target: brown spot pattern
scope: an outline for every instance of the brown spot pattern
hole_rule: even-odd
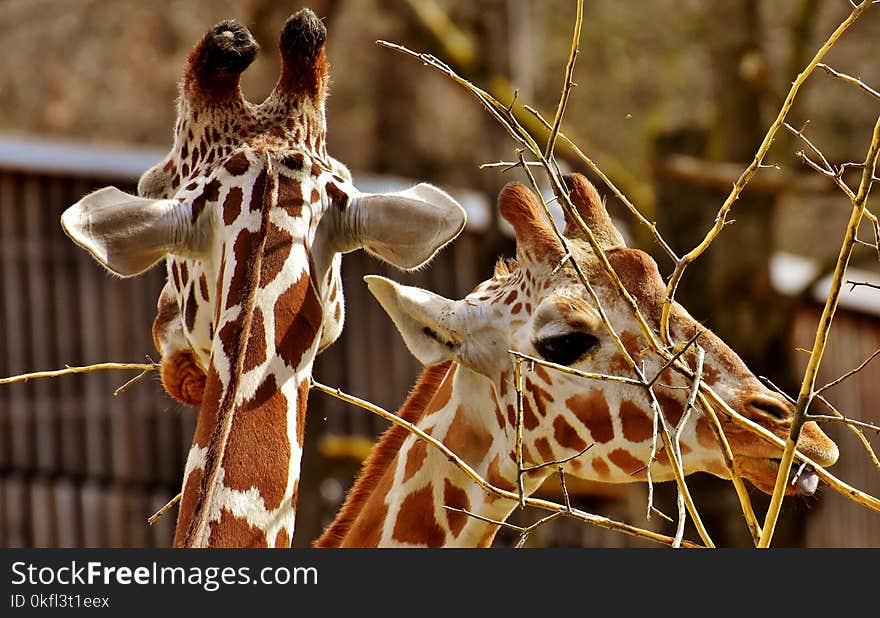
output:
[[[397,541],[433,547],[441,547],[445,540],[446,534],[436,521],[432,490],[433,486],[429,485],[412,493],[405,498],[400,507],[401,512],[407,513],[407,517],[397,519],[393,532],[393,538]]]
[[[525,429],[530,431],[535,429],[539,424],[539,419],[535,412],[534,408],[529,397],[523,396],[523,403],[522,411],[523,417],[523,425]]]
[[[560,415],[555,418],[553,422],[554,430],[554,438],[557,444],[563,447],[577,451],[583,450],[587,444],[578,434],[576,430],[566,421],[564,417]]]
[[[627,440],[634,443],[638,443],[647,440],[653,436],[653,423],[650,417],[643,411],[641,407],[631,400],[625,400],[620,403],[619,414],[621,420],[623,436]]]
[[[243,152],[239,152],[231,157],[223,164],[228,173],[234,176],[239,176],[245,174],[250,167],[250,163],[245,153]]]
[[[454,508],[465,510],[470,510],[470,504],[466,492],[462,489],[452,484],[449,479],[444,479],[444,505]],[[464,513],[446,510],[447,520],[450,530],[454,537],[458,537],[467,522],[469,516]]]
[[[663,388],[655,390],[655,397],[660,405],[665,418],[672,426],[677,426],[684,413],[684,402],[668,392]]]
[[[417,440],[408,451],[406,461],[402,483],[407,482],[416,472],[422,468],[427,453],[425,444],[422,440]]]
[[[209,543],[211,547],[226,548],[246,547],[251,548],[264,548],[268,546],[265,534],[262,530],[251,525],[247,520],[234,515],[226,509],[222,509],[220,521],[210,523],[211,530]]]
[[[191,332],[194,330],[195,319],[198,306],[195,297],[195,286],[191,286],[184,304],[185,312],[185,324],[188,331]]]
[[[566,401],[566,405],[575,415],[582,424],[589,430],[593,442],[605,443],[610,442],[614,437],[614,431],[610,411],[604,395],[600,390],[592,390],[587,393],[573,396]]]
[[[252,259],[257,249],[259,234],[242,229],[234,242],[233,249],[235,260],[234,268],[227,293],[226,308],[228,309],[238,305],[243,301],[251,268]]]
[[[203,448],[207,447],[217,424],[219,406],[223,387],[217,372],[212,363],[207,372],[202,402],[200,408],[193,443]]]
[[[541,463],[555,461],[554,454],[549,442],[546,438],[542,437],[535,440],[534,445],[542,459]]]
[[[207,280],[205,273],[202,273],[199,279],[199,284],[201,293],[204,300],[209,300],[209,291],[208,287]]]
[[[696,433],[697,439],[700,445],[707,448],[717,448],[717,443],[715,439],[715,435],[708,421],[704,417],[700,417],[697,421],[696,426]]]
[[[543,418],[547,413],[547,405],[554,402],[554,398],[550,393],[528,379],[527,378],[526,383],[527,390],[531,392],[534,398],[538,411]]]
[[[252,212],[261,212],[264,205],[267,177],[267,171],[262,169],[254,182],[252,189],[249,210]]]
[[[242,367],[244,372],[249,371],[262,364],[266,359],[266,337],[263,313],[259,306],[253,309],[251,328],[245,350],[245,354]]]
[[[481,462],[490,449],[493,440],[491,435],[480,428],[475,427],[467,420],[467,412],[462,404],[458,408],[444,440],[445,445],[471,465]]]
[[[626,449],[615,449],[608,454],[608,459],[627,474],[631,475],[645,466],[645,463],[639,459],[634,457]]]
[[[541,366],[536,364],[534,369],[534,373],[547,385],[552,385],[553,383],[550,375],[548,371]]]
[[[270,375],[257,390],[253,398],[245,402],[234,413],[228,441],[222,463],[225,472],[224,483],[228,488],[245,491],[254,486],[258,489],[268,510],[275,510],[280,506],[287,486],[291,449],[287,434],[287,400],[276,384],[274,376]]]
[[[340,210],[343,210],[347,208],[349,201],[349,196],[334,183],[329,181],[326,185],[326,191],[331,204],[336,208]]]
[[[513,482],[510,481],[500,474],[500,456],[497,454],[490,464],[487,472],[486,479],[489,483],[501,489],[512,491],[516,488]]]
[[[605,478],[609,477],[610,473],[610,469],[604,459],[600,457],[596,457],[592,460],[591,464],[594,470],[601,478]]]
[[[291,252],[293,244],[293,236],[286,231],[270,223],[262,258],[259,279],[259,287],[264,288],[272,282],[282,270]]]
[[[322,320],[322,307],[309,278],[308,273],[303,272],[299,280],[279,296],[274,308],[275,326],[275,347],[278,354],[290,367],[298,367],[303,355],[312,345],[320,328]]]
[[[239,187],[235,186],[229,190],[224,201],[223,210],[223,220],[226,225],[231,225],[238,217],[240,213],[243,200],[243,190]]]
[[[275,540],[273,546],[277,548],[289,548],[291,545],[291,541],[288,533],[286,528],[281,528],[276,535]]]
[[[304,154],[297,152],[286,155],[282,160],[282,164],[293,171],[302,171],[304,168]]]
[[[301,181],[284,176],[279,177],[278,194],[278,205],[283,208],[292,217],[297,218],[301,216],[304,203],[302,191]]]

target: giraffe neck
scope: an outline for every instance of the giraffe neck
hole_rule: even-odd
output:
[[[498,526],[443,507],[451,506],[495,520],[504,521],[517,506],[516,502],[488,495],[438,451],[418,440],[403,429],[393,428],[385,434],[368,461],[337,519],[316,543],[317,547],[373,547],[377,546],[474,547],[491,545]],[[514,428],[499,408],[494,389],[488,380],[461,366],[446,363],[427,369],[399,413],[445,444],[494,486],[514,491],[516,475]],[[532,493],[552,471],[550,467],[526,477],[526,492]]]
[[[321,334],[323,311],[316,286],[310,278],[315,269],[306,246],[291,246],[293,237],[308,238],[309,218],[306,208],[297,219],[275,207],[279,187],[272,171],[256,180],[253,192],[263,191],[261,222],[257,233],[243,227],[224,250],[217,278],[216,313],[209,368],[193,444],[188,457],[175,540],[176,546],[289,546],[293,531],[309,377]],[[285,273],[299,273],[299,277],[280,277],[282,266]]]

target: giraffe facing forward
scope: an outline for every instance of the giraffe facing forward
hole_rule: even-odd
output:
[[[341,254],[360,248],[401,268],[419,267],[456,236],[465,224],[464,210],[444,192],[426,183],[394,194],[367,194],[357,191],[346,168],[326,154],[324,106],[328,79],[324,25],[307,8],[288,19],[280,35],[281,73],[273,92],[258,106],[243,99],[239,77],[256,57],[257,45],[247,28],[228,20],[212,28],[191,51],[181,87],[173,146],[166,159],[140,177],[137,197],[108,186],[87,196],[64,212],[61,223],[68,235],[115,275],[133,277],[166,258],[168,279],[159,299],[152,335],[162,356],[162,382],[169,394],[200,407],[194,439],[187,459],[174,542],[175,546],[289,546],[293,534],[309,379],[315,356],[339,336],[344,318],[340,272]]]
[[[587,372],[636,377],[606,330],[594,306],[571,266],[556,269],[566,254],[530,190],[513,183],[499,197],[500,212],[515,228],[517,260],[499,263],[494,276],[458,302],[378,277],[367,277],[370,289],[391,317],[412,353],[427,366],[399,414],[448,446],[494,486],[516,492],[516,398],[510,349]],[[486,493],[439,452],[397,426],[387,431],[368,459],[341,512],[316,544],[320,546],[490,546],[498,526],[443,507],[448,505],[496,521],[505,521],[518,503]],[[642,387],[606,381],[592,381],[536,366],[524,375],[523,462],[526,469],[569,458],[593,446],[564,465],[566,473],[592,481],[620,483],[645,479],[651,452],[653,422],[649,399]],[[670,324],[675,341],[689,341],[697,332],[706,356],[702,377],[733,409],[784,439],[788,436],[793,406],[763,385],[729,347],[675,303]],[[593,186],[581,175],[566,177],[573,203],[602,246],[612,266],[653,328],[658,327],[666,289],[655,262],[645,253],[626,247]],[[630,354],[643,365],[649,379],[664,367],[663,360],[648,350],[631,312],[610,282],[579,228],[569,220],[564,231],[577,260]],[[723,428],[741,475],[766,493],[772,492],[782,450],[722,418]],[[699,412],[689,415],[680,440],[684,473],[703,471],[725,478],[728,474],[712,429]],[[689,382],[670,368],[661,373],[654,390],[666,419],[675,427],[684,415]],[[839,449],[812,421],[804,426],[797,448],[821,466],[833,465]],[[651,465],[652,480],[662,481],[674,478],[667,453],[661,450]],[[533,493],[556,468],[551,465],[529,471],[524,477],[524,492]],[[819,478],[808,471],[787,492],[813,493]],[[694,354],[684,356],[694,368]]]

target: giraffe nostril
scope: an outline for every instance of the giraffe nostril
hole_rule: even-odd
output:
[[[790,412],[789,407],[782,403],[768,398],[758,398],[751,400],[748,404],[749,407],[763,414],[771,417],[777,420],[786,420],[790,418]]]

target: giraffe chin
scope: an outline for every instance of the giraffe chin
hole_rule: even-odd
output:
[[[168,394],[184,404],[198,407],[201,406],[205,386],[206,376],[197,361],[192,351],[183,349],[163,358],[161,365],[161,378],[163,386]]]
[[[769,495],[773,493],[779,468],[780,460],[771,458],[743,457],[736,457],[736,464],[742,476],[758,489]],[[819,477],[815,472],[809,469],[799,470],[794,466],[789,476],[789,481],[786,485],[785,495],[813,495],[818,487]]]

